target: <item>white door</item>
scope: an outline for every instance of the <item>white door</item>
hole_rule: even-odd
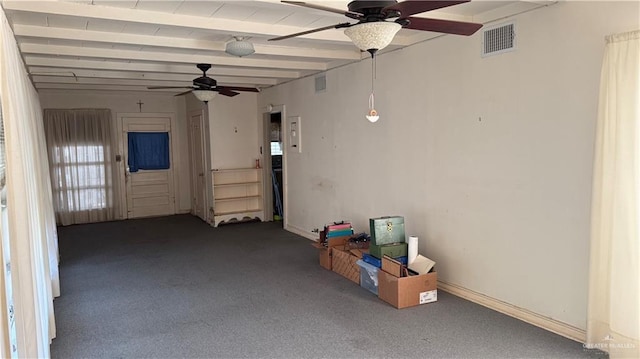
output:
[[[170,215],[175,214],[175,206],[173,164],[171,136],[171,117],[122,117],[122,140],[125,158],[123,163],[126,168],[125,172],[127,213],[127,218],[133,218]],[[128,137],[130,132],[161,133],[168,133],[169,139],[169,169],[150,170],[140,169],[136,172],[130,172],[128,167],[129,153]]]
[[[206,182],[203,137],[203,116],[202,111],[189,112],[189,131],[191,170],[192,189],[191,208],[191,213],[206,221],[205,204],[206,195],[205,192],[205,180]]]

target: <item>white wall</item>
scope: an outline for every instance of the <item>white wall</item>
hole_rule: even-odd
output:
[[[118,113],[126,113],[141,112],[137,102],[142,101],[142,112],[148,113],[155,112],[176,114],[176,127],[172,129],[172,136],[174,148],[174,168],[178,173],[178,180],[176,184],[176,210],[180,213],[186,213],[190,211],[190,185],[189,158],[187,134],[187,125],[184,111],[185,107],[183,98],[166,93],[153,94],[149,93],[134,93],[99,91],[41,91],[39,93],[42,109],[57,108],[62,109],[69,108],[109,108],[112,112],[114,124]]]
[[[335,219],[352,219],[357,231],[368,231],[368,218],[384,215],[405,215],[407,234],[420,236],[420,252],[436,260],[440,279],[584,329],[586,320],[590,200],[594,136],[600,69],[605,35],[639,28],[639,2],[561,2],[556,5],[516,16],[517,51],[481,59],[481,32],[471,37],[446,36],[378,57],[375,104],[382,118],[374,125],[364,120],[370,87],[370,60],[327,72],[327,92],[314,95],[314,78],[306,78],[263,91],[258,105],[285,104],[288,116],[302,116],[302,153],[288,153],[289,225],[307,232]]]

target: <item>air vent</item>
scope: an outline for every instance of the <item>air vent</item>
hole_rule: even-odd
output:
[[[483,43],[482,56],[489,56],[511,51],[515,50],[515,27],[514,23],[509,23],[486,29],[483,33]]]
[[[315,77],[315,92],[318,93],[325,92],[326,90],[326,75],[324,74],[320,75]]]

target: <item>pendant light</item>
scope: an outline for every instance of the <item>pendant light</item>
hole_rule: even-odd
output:
[[[372,52],[371,55],[372,67],[371,88],[371,92],[369,98],[369,109],[366,116],[365,115],[366,119],[373,123],[377,122],[379,120],[379,116],[377,110],[375,110],[375,100],[374,89],[376,68],[375,67],[375,52]]]
[[[247,41],[245,37],[238,36],[234,36],[234,40],[227,43],[225,48],[225,52],[233,56],[242,57],[250,55],[256,52],[252,43]]]

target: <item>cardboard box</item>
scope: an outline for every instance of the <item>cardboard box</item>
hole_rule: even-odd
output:
[[[327,246],[324,246],[323,243],[319,242],[314,243],[313,246],[319,249],[319,262],[322,267],[329,270],[332,270],[332,262],[331,253],[333,247],[344,247],[349,240],[350,236],[345,236],[343,237],[339,237],[331,238],[326,241]],[[321,238],[323,238],[323,234],[321,234]]]
[[[358,284],[360,283],[360,267],[356,264],[359,258],[348,251],[342,250],[338,247],[333,247],[331,251],[332,266],[332,270],[337,273],[350,280]]]
[[[395,307],[399,309],[437,301],[437,274],[435,271],[426,274],[399,278],[392,275],[381,269],[378,273],[378,294],[379,298]]]
[[[381,262],[381,269],[386,272],[396,277],[401,277],[402,275],[402,268],[403,266],[401,262],[397,260],[385,255],[382,259]]]

